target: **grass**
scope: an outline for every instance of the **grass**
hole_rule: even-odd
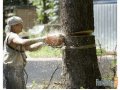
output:
[[[33,58],[40,58],[38,57],[42,58],[46,58],[59,57],[57,58],[62,57],[62,50],[58,48],[54,48],[49,46],[45,46],[40,49],[36,51],[31,52],[27,52],[27,56],[28,55]]]
[[[54,48],[49,46],[46,46],[42,47],[43,48],[36,50],[38,51],[26,52],[26,53],[29,57],[36,58],[48,58],[59,57],[57,58],[62,57],[62,50],[59,48]],[[41,37],[45,35],[45,32],[37,35],[30,35],[29,39],[30,38],[32,38]]]
[[[55,57],[59,58],[62,57],[62,50],[59,48],[54,48],[49,46],[45,46],[40,49],[36,51],[31,52],[27,52],[27,55],[33,58],[50,58]],[[96,52],[97,56],[99,56],[103,55],[107,52],[103,49],[102,50],[102,54],[100,49],[97,49],[97,54]]]
[[[97,56],[101,56],[106,54],[106,50],[104,49],[97,49],[96,52]]]

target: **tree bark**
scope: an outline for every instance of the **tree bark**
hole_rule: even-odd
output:
[[[59,0],[61,1],[60,5],[61,3],[61,17],[62,27],[63,27],[65,32],[68,33],[74,33],[81,32],[79,33],[86,32],[92,32],[94,31],[94,27],[93,22],[94,24],[93,13],[93,0]]]
[[[65,47],[63,51],[63,81],[64,85],[63,88],[71,89],[88,88],[98,88],[100,87],[96,86],[96,79],[101,79],[101,77],[99,69],[97,60],[95,42],[95,36],[90,34],[94,31],[94,27],[93,8],[93,0],[60,0],[61,12],[61,16],[60,14],[61,19],[62,29],[65,33],[66,34],[65,41]]]

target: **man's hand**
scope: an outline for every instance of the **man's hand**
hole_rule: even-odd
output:
[[[60,35],[50,35],[45,38],[44,42],[49,45],[52,46],[59,46],[63,44],[64,42],[64,35],[63,37],[60,33]]]

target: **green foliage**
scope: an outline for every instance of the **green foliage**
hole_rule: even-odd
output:
[[[44,24],[47,23],[51,23],[55,22],[58,18],[58,8],[59,10],[58,3],[59,3],[58,0],[30,0],[30,2],[34,5],[32,6],[36,6],[37,15],[38,17],[38,21],[43,24],[44,22]]]

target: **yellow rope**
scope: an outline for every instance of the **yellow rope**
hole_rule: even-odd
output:
[[[85,35],[86,34],[87,35],[93,33],[94,30],[83,30],[81,31],[72,33],[68,33],[68,35],[83,35],[81,34]]]

